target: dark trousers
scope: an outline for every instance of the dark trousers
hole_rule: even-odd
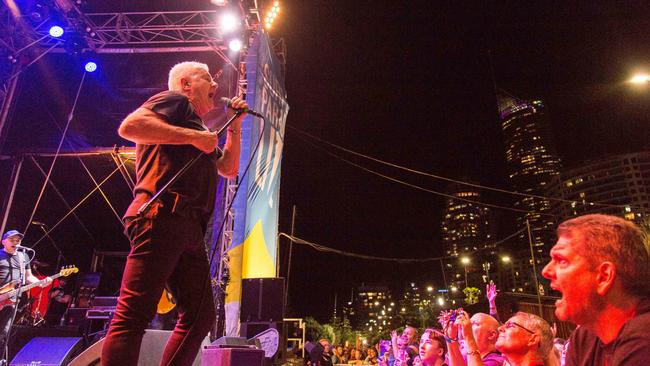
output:
[[[11,320],[15,309],[15,305],[8,305],[3,307],[0,311],[0,359],[2,359],[6,349],[8,346],[7,342],[9,337],[10,330],[12,325]]]
[[[125,266],[118,305],[103,346],[101,362],[105,366],[136,366],[143,334],[156,312],[156,308],[166,282],[176,299],[179,312],[179,319],[163,353],[161,365],[191,365],[199,351],[201,342],[212,328],[215,318],[214,308],[209,276],[209,266],[203,239],[204,231],[198,220],[171,214],[163,208],[152,208],[153,218],[146,217],[126,220],[126,230],[131,243],[131,250]]]

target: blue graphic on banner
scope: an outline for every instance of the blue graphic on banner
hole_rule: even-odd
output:
[[[247,116],[242,127],[242,145],[239,174],[250,164],[247,174],[241,179],[233,207],[234,215],[234,230],[233,239],[229,247],[230,269],[230,281],[227,289],[226,306],[226,335],[233,335],[237,333],[238,324],[239,304],[241,297],[241,282],[242,278],[267,277],[275,277],[277,257],[280,175],[285,123],[289,108],[286,99],[282,66],[272,51],[270,41],[265,33],[259,33],[249,50],[246,62],[246,78],[247,84],[246,99],[250,107],[265,116],[265,121],[253,116]],[[259,147],[254,151],[259,140]]]

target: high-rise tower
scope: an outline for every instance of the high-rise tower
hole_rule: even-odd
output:
[[[518,196],[515,203],[515,207],[528,212],[518,214],[517,220],[519,228],[525,228],[527,220],[531,230],[531,240],[537,260],[548,255],[556,222],[551,212],[551,200],[544,198],[550,195],[549,188],[557,182],[560,178],[561,161],[556,152],[550,127],[550,121],[545,104],[540,100],[531,101],[518,99],[500,92],[498,96],[500,119],[505,142],[507,165],[511,184],[515,191],[532,196]],[[525,231],[521,237],[528,243],[528,236]]]
[[[445,202],[445,208],[442,221],[442,234],[443,246],[446,256],[452,256],[456,257],[466,255],[471,256],[478,250],[485,249],[492,241],[490,222],[490,209],[477,203],[467,202],[466,200],[477,202],[481,201],[481,190],[465,185],[453,184],[447,187],[447,194],[457,199],[447,198]],[[448,261],[445,266],[445,276],[448,287],[455,286],[459,288],[463,288],[468,286],[481,287],[476,278],[481,275],[481,264],[478,257],[464,264],[459,259]],[[468,272],[467,285],[465,282]]]

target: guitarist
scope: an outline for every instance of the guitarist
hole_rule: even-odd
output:
[[[16,230],[10,230],[3,234],[2,241],[3,250],[0,250],[0,292],[5,293],[5,286],[9,285],[8,289],[13,289],[16,285],[33,284],[40,280],[32,274],[29,264],[29,256],[23,251],[16,250],[20,244],[24,235]],[[0,304],[0,306],[5,305],[0,310],[0,344],[6,352],[7,336],[11,327],[16,305],[13,302],[8,304]],[[52,282],[52,278],[48,277],[41,283],[41,287],[45,286]],[[24,272],[24,283],[20,284],[21,276],[21,265]]]

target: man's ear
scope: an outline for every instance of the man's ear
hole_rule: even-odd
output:
[[[181,84],[181,89],[185,91],[191,90],[190,89],[190,87],[191,85],[188,79],[184,77],[183,76],[180,80]]]
[[[610,290],[613,285],[616,278],[617,271],[615,266],[612,262],[606,261],[600,264],[597,268],[596,283],[596,290],[598,294],[602,296],[606,294]]]
[[[499,333],[498,330],[493,330],[492,332],[491,330],[488,339],[491,341],[497,342],[496,341],[498,338]]]
[[[531,334],[531,337],[528,343],[529,346],[533,346],[536,344],[537,344],[539,348],[539,344],[541,341],[541,337],[537,334]]]

